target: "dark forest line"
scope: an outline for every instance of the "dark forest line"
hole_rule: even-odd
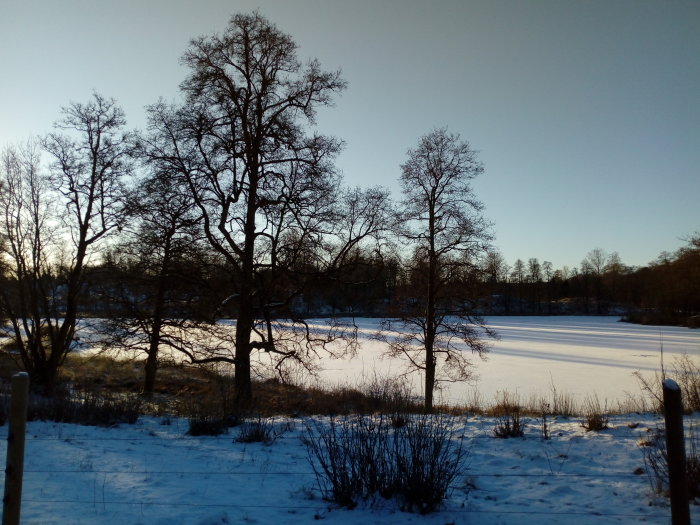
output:
[[[491,250],[476,264],[468,268],[450,285],[463,291],[454,295],[471,303],[471,308],[483,315],[616,315],[626,321],[644,324],[673,325],[700,328],[700,236],[695,236],[674,254],[662,253],[655,262],[643,267],[625,266],[616,254],[608,254],[598,249],[591,251],[578,268],[553,269],[547,262],[541,263],[535,258],[508,266],[497,251]],[[135,314],[136,303],[152,304],[158,283],[165,284],[167,316],[195,320],[206,320],[221,316],[235,318],[235,306],[223,307],[227,298],[220,292],[227,289],[230,278],[225,265],[217,262],[214,254],[181,259],[162,280],[143,266],[143,261],[129,258],[123,253],[108,253],[107,262],[89,268],[80,303],[82,311],[96,316],[115,317]],[[411,308],[421,295],[423,283],[399,257],[379,258],[359,251],[352,257],[353,263],[337,273],[306,284],[295,298],[287,314],[308,317],[354,316],[361,317],[394,317]]]

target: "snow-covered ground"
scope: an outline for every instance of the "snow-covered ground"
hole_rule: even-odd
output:
[[[438,397],[449,404],[461,404],[472,400],[476,391],[484,403],[491,404],[498,392],[506,390],[519,394],[524,401],[533,395],[550,396],[552,385],[561,393],[567,393],[579,402],[595,394],[602,403],[612,407],[641,395],[639,384],[633,373],[637,371],[650,378],[661,368],[661,347],[667,371],[675,359],[685,353],[694,358],[700,357],[700,331],[677,327],[643,326],[620,322],[618,317],[563,316],[559,317],[488,317],[486,322],[500,334],[485,362],[474,356],[476,381],[469,384],[446,384]],[[377,375],[381,377],[395,376],[403,370],[405,361],[382,358],[382,344],[372,340],[371,335],[377,329],[378,321],[370,319],[357,319],[362,345],[357,356],[350,360],[326,360],[321,362],[325,369],[320,376],[326,385],[342,383],[353,385],[369,382]],[[420,394],[421,378],[414,377],[415,390]]]
[[[135,425],[108,429],[42,422],[28,423],[22,517],[26,524],[192,524],[197,525],[311,523],[345,524],[354,523],[443,525],[449,523],[510,524],[514,522],[532,524],[671,523],[665,502],[652,494],[647,475],[634,473],[645,464],[639,442],[663,424],[657,415],[628,415],[612,417],[610,430],[586,433],[577,419],[556,419],[551,426],[552,440],[542,441],[537,420],[528,421],[525,439],[494,439],[492,418],[461,418],[469,454],[464,473],[457,478],[442,511],[425,517],[402,512],[395,503],[379,502],[349,510],[335,508],[321,499],[302,439],[304,420],[279,420],[276,425],[287,430],[271,445],[235,443],[236,429],[221,437],[187,437],[187,421],[176,419],[166,426],[157,418],[144,417]],[[562,317],[552,318],[491,317],[488,321],[502,337],[495,343],[488,361],[477,363],[478,384],[469,386],[452,386],[442,392],[444,400],[460,403],[476,388],[487,403],[500,389],[524,395],[547,394],[551,385],[577,396],[595,395],[612,403],[640,393],[633,371],[652,375],[660,367],[660,349],[663,344],[666,365],[683,353],[700,356],[700,331],[666,327],[647,327],[618,323],[616,318]],[[376,375],[387,378],[401,372],[401,363],[380,358],[382,347],[370,337],[377,325],[377,320],[358,320],[362,346],[355,360],[323,360],[322,380],[328,384],[341,383],[360,384]],[[699,507],[691,508],[694,520],[700,519]],[[6,441],[0,433],[0,457]]]
[[[235,427],[230,435],[217,437],[189,437],[185,420],[172,420],[170,425],[162,425],[160,419],[147,416],[134,425],[108,429],[42,422],[28,424],[22,517],[23,524],[97,524],[191,525],[320,523],[333,524],[410,524],[433,525],[476,523],[487,525],[540,523],[594,525],[610,523],[670,523],[668,503],[652,494],[647,475],[634,472],[645,465],[638,443],[662,422],[654,415],[614,416],[609,430],[587,433],[574,418],[551,421],[552,440],[541,440],[538,420],[529,420],[524,439],[495,439],[492,418],[460,419],[469,455],[441,511],[424,516],[403,512],[395,502],[377,501],[349,510],[335,507],[321,499],[302,439],[304,424],[303,420],[280,420],[275,424],[286,431],[270,445],[237,443]],[[694,520],[700,519],[700,506],[691,509]]]

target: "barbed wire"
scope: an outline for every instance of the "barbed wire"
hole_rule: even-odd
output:
[[[22,503],[48,505],[63,504],[96,507],[96,506],[120,506],[202,508],[256,509],[295,510],[318,510],[322,508],[328,511],[339,511],[346,510],[351,513],[353,510],[327,503],[316,505],[283,505],[267,504],[263,505],[222,503],[195,503],[181,502],[104,500],[55,500],[23,498]],[[637,513],[616,513],[576,510],[567,511],[545,510],[516,510],[461,508],[438,511],[447,514],[478,514],[501,515],[531,515],[554,516],[596,516],[614,518],[625,518],[666,519],[670,518],[670,508],[668,513],[643,514]]]
[[[318,504],[299,505],[218,503],[199,503],[183,501],[143,500],[109,500],[94,498],[90,500],[70,499],[39,499],[29,496],[22,498],[23,503],[34,506],[45,505],[73,505],[79,507],[134,506],[138,507],[213,508],[250,510],[261,509],[273,509],[295,511],[330,511],[343,509],[326,501]],[[198,443],[236,441],[235,436],[228,434],[216,436],[193,436],[178,433],[179,423],[174,432],[165,430],[160,432],[145,428],[142,434],[127,437],[83,435],[73,432],[63,435],[64,428],[58,427],[56,436],[41,435],[28,433],[26,442],[64,442],[68,444],[80,442],[119,442],[142,443],[150,446],[159,445],[164,447],[181,446],[192,446]],[[95,469],[90,467],[74,469],[24,469],[29,482],[33,477],[43,475],[93,475],[109,477],[126,475],[151,476],[219,476],[224,477],[249,476],[317,476],[313,470],[292,470],[270,471],[248,470],[233,471],[211,470],[184,470],[180,469],[152,470],[145,469],[133,470]],[[669,520],[670,509],[665,513],[625,512],[611,513],[585,509],[556,510],[524,508],[520,509],[481,509],[470,500],[465,508],[444,508],[446,514],[462,514],[542,516],[568,516],[572,518],[584,516],[599,516],[609,518],[627,518],[653,520]],[[618,479],[628,480],[633,479],[646,484],[649,479],[639,473],[614,471],[610,472],[569,473],[548,471],[536,472],[491,472],[475,470],[465,467],[464,475],[470,479],[487,478],[537,478],[606,481]],[[644,429],[630,429],[622,434],[619,427],[614,435],[614,439],[638,441],[645,434]],[[496,440],[485,424],[476,435],[457,437],[466,441],[486,439]],[[287,439],[296,440],[303,439],[304,428],[289,429],[287,434],[277,436],[275,440]],[[560,442],[585,439],[585,435],[568,435]],[[542,445],[557,444],[558,440],[554,438],[547,441],[542,440]],[[321,492],[318,488],[305,487],[306,491]],[[6,434],[0,434],[0,439],[6,439]],[[516,440],[498,440],[504,443]],[[538,439],[533,436],[527,440]],[[294,423],[303,425],[303,421]]]

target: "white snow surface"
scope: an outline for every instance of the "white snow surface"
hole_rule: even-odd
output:
[[[666,370],[672,369],[673,362],[685,353],[694,359],[700,356],[700,331],[677,327],[644,326],[620,322],[618,317],[584,316],[534,317],[487,317],[486,323],[498,333],[499,339],[492,342],[492,348],[484,361],[473,355],[475,380],[468,383],[444,383],[435,398],[447,404],[464,404],[474,399],[475,392],[484,404],[491,404],[498,393],[506,390],[527,400],[532,396],[551,396],[552,387],[571,396],[579,403],[590,397],[597,396],[601,404],[617,407],[619,403],[641,396],[639,381],[632,373],[637,372],[649,379],[661,370],[661,348]],[[357,319],[361,344],[360,350],[354,359],[322,361],[321,379],[328,385],[343,383],[353,386],[369,382],[374,376],[391,377],[405,370],[406,361],[383,357],[383,344],[371,339],[379,324],[379,320]],[[422,378],[413,373],[412,380],[416,392],[422,396]]]
[[[662,417],[652,414],[633,414],[611,417],[611,429],[587,433],[576,418],[557,418],[550,422],[552,440],[541,440],[539,419],[528,419],[524,439],[494,439],[494,419],[464,415],[457,421],[470,453],[441,510],[426,517],[404,511],[398,502],[379,499],[361,504],[353,510],[338,508],[321,498],[303,441],[304,419],[276,419],[281,435],[270,445],[237,443],[235,427],[228,436],[194,437],[186,435],[187,421],[174,418],[168,426],[157,417],[143,417],[135,424],[106,429],[48,422],[28,422],[22,512],[23,524],[84,524],[215,525],[244,523],[409,524],[538,524],[671,523],[668,501],[653,494],[647,474],[634,474],[645,465],[639,443],[663,425]],[[666,327],[647,327],[618,323],[616,318],[563,317],[551,318],[494,317],[487,320],[500,334],[486,362],[477,362],[478,384],[467,386],[450,385],[441,393],[443,400],[459,403],[476,387],[486,402],[503,389],[523,395],[547,393],[552,383],[560,390],[579,396],[595,395],[610,402],[641,395],[634,371],[652,375],[660,369],[660,349],[663,345],[667,370],[674,357],[686,353],[696,358],[700,353],[700,331]],[[381,345],[369,338],[379,320],[358,319],[362,346],[356,359],[322,361],[324,382],[360,384],[374,375],[391,376],[401,372],[402,362],[380,358]],[[0,455],[6,442],[7,424],[0,429]],[[700,520],[700,507],[690,506],[694,521]],[[685,419],[696,423],[700,415]]]
[[[143,417],[135,424],[110,429],[45,422],[28,423],[22,513],[22,524],[63,524],[90,525],[105,524],[194,525],[317,523],[334,524],[410,524],[433,525],[476,523],[485,525],[553,523],[587,525],[602,524],[671,523],[668,501],[653,494],[647,475],[634,472],[645,465],[639,442],[663,422],[653,414],[613,416],[610,430],[586,433],[578,420],[558,418],[550,422],[553,439],[542,441],[537,419],[527,420],[525,438],[497,439],[493,437],[494,419],[462,417],[457,420],[469,453],[444,505],[436,512],[425,516],[404,511],[399,503],[378,498],[350,510],[337,507],[321,498],[303,441],[303,419],[277,419],[274,424],[283,432],[271,445],[237,443],[235,427],[229,435],[214,437],[187,437],[187,421],[177,419],[165,426],[157,417]],[[694,521],[700,519],[700,507],[691,506]]]

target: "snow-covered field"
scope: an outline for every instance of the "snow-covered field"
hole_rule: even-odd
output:
[[[647,476],[634,472],[645,464],[638,442],[662,422],[654,415],[615,416],[608,431],[586,433],[576,419],[556,419],[552,425],[552,440],[541,440],[538,420],[529,420],[524,439],[493,439],[493,419],[460,419],[469,453],[463,474],[456,479],[449,497],[441,511],[424,516],[403,512],[396,503],[381,500],[349,510],[336,508],[321,499],[302,441],[303,420],[279,420],[276,425],[287,430],[271,445],[235,443],[236,429],[222,437],[189,437],[185,420],[173,420],[169,426],[152,417],[143,418],[135,425],[109,429],[40,422],[28,424],[22,517],[25,524],[99,524],[190,525],[320,523],[333,524],[409,524],[436,525],[471,523],[488,525],[520,523],[535,524],[545,523],[591,525],[611,523],[670,523],[668,504],[652,494]],[[691,508],[694,519],[700,519],[700,507]]]
[[[610,430],[586,433],[577,419],[558,418],[551,424],[552,440],[541,440],[538,420],[529,420],[524,439],[494,439],[492,418],[460,418],[469,451],[464,473],[457,478],[442,511],[425,517],[404,512],[395,503],[380,501],[349,510],[335,508],[320,497],[302,439],[304,423],[301,419],[279,420],[276,424],[285,432],[271,445],[236,443],[236,429],[221,437],[187,437],[187,421],[174,419],[166,426],[158,418],[144,417],[135,425],[108,429],[42,422],[28,423],[22,517],[26,524],[177,524],[214,525],[248,523],[404,524],[444,525],[449,523],[510,524],[514,522],[532,524],[671,523],[666,503],[652,494],[647,475],[635,473],[645,463],[638,443],[663,423],[657,415],[635,414],[612,417]],[[498,391],[546,394],[553,382],[558,390],[581,396],[596,394],[612,403],[640,393],[633,371],[652,375],[659,368],[661,343],[667,365],[679,354],[700,355],[700,332],[677,328],[644,327],[619,323],[615,318],[535,318],[496,317],[489,320],[502,337],[495,344],[488,361],[478,363],[479,382],[473,386],[448,388],[442,394],[445,400],[459,403],[476,387],[487,402]],[[375,374],[385,377],[400,372],[401,363],[380,359],[381,347],[369,338],[377,320],[358,320],[363,347],[355,360],[324,361],[323,380],[329,384],[341,382],[360,384]],[[700,507],[691,508],[694,520],[700,519]],[[6,439],[0,433],[0,456]]]
[[[449,404],[461,404],[473,399],[476,391],[484,403],[491,404],[498,392],[506,390],[519,394],[524,401],[533,395],[550,396],[552,385],[561,393],[567,393],[580,402],[590,396],[597,395],[601,403],[612,407],[641,395],[638,381],[633,374],[636,370],[648,378],[660,371],[662,346],[665,365],[668,370],[675,359],[685,353],[694,358],[700,357],[700,331],[677,327],[643,326],[620,322],[618,317],[563,316],[559,317],[505,317],[489,317],[486,322],[500,334],[485,362],[474,356],[476,380],[470,384],[446,384],[437,397]],[[321,373],[322,382],[329,385],[344,383],[351,385],[371,381],[375,374],[381,377],[394,376],[403,370],[404,361],[382,358],[382,345],[370,338],[379,323],[371,319],[357,319],[361,340],[361,348],[356,358],[349,360],[328,360],[321,362],[326,371]],[[416,392],[421,393],[421,378],[414,377]]]

